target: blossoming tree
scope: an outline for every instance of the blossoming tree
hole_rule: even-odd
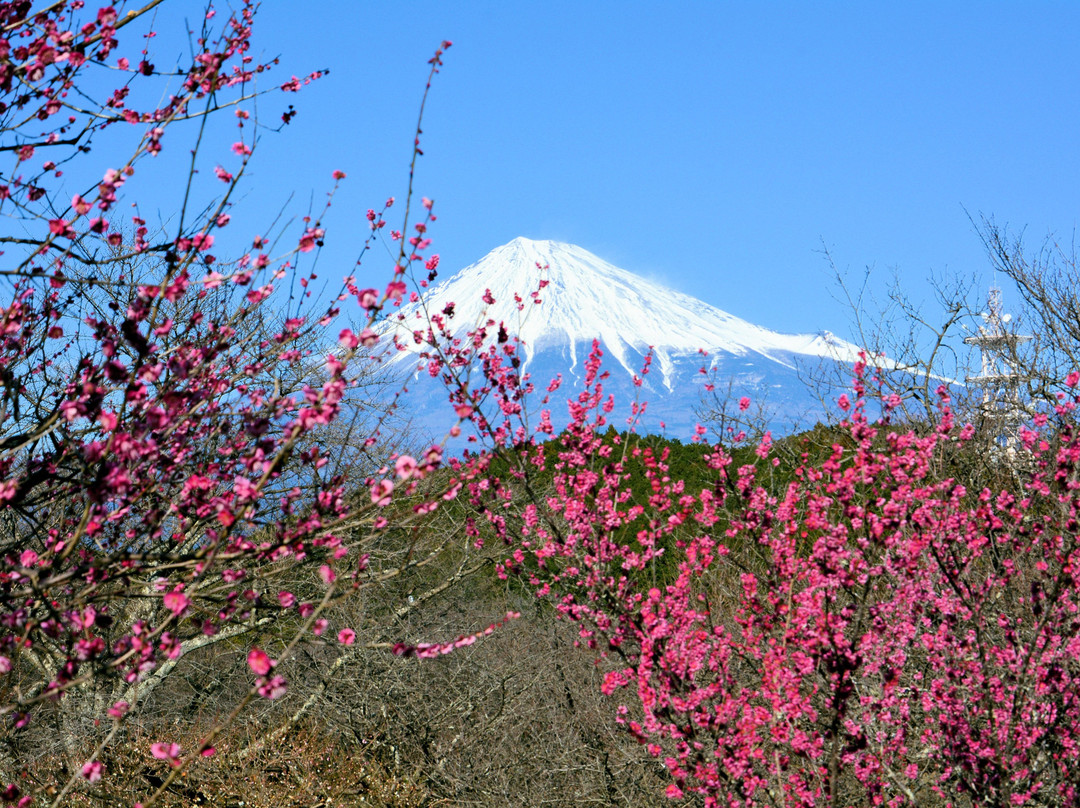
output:
[[[298,231],[233,237],[229,229],[234,196],[256,147],[253,100],[258,93],[294,93],[320,73],[263,90],[271,67],[250,55],[256,4],[247,0],[225,15],[208,6],[192,38],[190,63],[176,71],[154,66],[150,25],[159,0],[134,8],[62,0],[36,10],[29,2],[0,2],[0,193],[6,298],[0,309],[0,683],[0,798],[14,805],[65,804],[86,793],[158,802],[195,760],[214,756],[221,733],[254,704],[284,697],[290,686],[289,661],[300,642],[326,634],[341,658],[356,646],[391,643],[330,622],[336,604],[419,563],[409,547],[382,553],[378,539],[392,526],[400,531],[445,500],[433,473],[443,464],[438,445],[404,456],[387,445],[386,412],[331,432],[353,413],[356,394],[377,367],[373,323],[379,311],[401,300],[414,263],[427,261],[423,221],[413,238],[398,238],[398,260],[374,288],[344,277],[338,297],[321,302],[307,291],[315,274],[303,268],[326,237],[321,215],[305,217]],[[246,685],[233,694],[227,710],[206,719],[195,742],[147,736],[146,751],[169,766],[162,777],[133,784],[105,764],[115,738],[144,731],[143,710],[157,688],[200,650],[242,648]],[[150,188],[157,156],[174,149],[191,156],[186,182],[177,188],[169,224],[154,232],[143,217],[122,212]],[[383,232],[390,202],[367,216],[369,242]],[[235,135],[221,145],[206,135],[221,118],[233,121]],[[343,305],[359,312],[360,326],[342,328],[337,319]],[[278,728],[287,731],[305,711],[303,697]],[[218,253],[223,241],[249,245],[227,260]],[[282,299],[285,278],[298,281],[303,295]],[[440,67],[444,44],[431,60],[432,75]],[[472,640],[463,638],[433,647],[447,649]],[[32,761],[43,754],[51,762],[34,770]]]
[[[1077,736],[1080,731],[1080,588],[1077,583],[1080,438],[1074,425],[1080,372],[1069,373],[1053,407],[1022,430],[1023,452],[999,455],[992,463],[1014,465],[1019,482],[1011,488],[969,489],[950,475],[978,445],[972,426],[956,424],[946,387],[938,389],[940,419],[930,434],[905,431],[884,418],[872,424],[864,414],[868,369],[855,366],[854,398],[839,396],[846,417],[825,453],[804,447],[800,462],[786,463],[767,432],[752,452],[701,444],[705,483],[695,489],[669,472],[667,450],[655,451],[627,433],[613,438],[609,429],[615,402],[605,392],[599,345],[588,362],[586,388],[569,401],[570,426],[550,441],[522,438],[527,423],[516,403],[529,382],[518,374],[512,340],[486,354],[487,385],[480,390],[499,406],[488,419],[472,416],[510,470],[466,483],[477,543],[495,540],[510,548],[500,574],[524,578],[580,628],[580,638],[607,666],[604,692],[624,695],[618,720],[668,768],[672,799],[695,793],[716,806],[961,805],[985,806],[1074,804],[1077,798]],[[546,439],[552,414],[545,411],[534,433]],[[552,480],[543,495],[537,478]]]

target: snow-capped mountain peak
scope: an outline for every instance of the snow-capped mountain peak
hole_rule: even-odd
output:
[[[526,367],[538,354],[555,349],[565,357],[570,372],[576,371],[593,339],[600,339],[608,355],[632,374],[640,371],[644,354],[651,348],[654,355],[654,373],[669,392],[678,384],[677,361],[703,350],[739,357],[758,356],[791,368],[796,357],[818,357],[853,363],[858,349],[826,332],[818,334],[783,334],[747,322],[702,301],[616,267],[579,246],[546,240],[533,240],[519,237],[491,251],[482,259],[428,290],[423,299],[427,311],[439,311],[452,301],[455,305],[454,321],[462,331],[486,319],[501,321],[524,342]],[[419,303],[402,307],[405,324],[413,323],[422,310]]]

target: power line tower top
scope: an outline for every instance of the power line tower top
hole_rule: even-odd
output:
[[[988,309],[982,315],[984,325],[979,326],[977,334],[963,339],[966,344],[976,346],[981,353],[981,371],[979,375],[966,377],[967,384],[983,389],[981,412],[987,426],[993,431],[997,445],[1007,448],[1016,447],[1019,428],[1031,415],[1031,408],[1020,399],[1020,387],[1030,380],[1030,376],[1020,372],[1017,351],[1018,346],[1031,340],[1032,336],[1016,334],[1008,328],[1012,316],[1004,313],[1001,288],[991,287],[988,297]]]

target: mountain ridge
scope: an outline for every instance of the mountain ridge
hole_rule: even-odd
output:
[[[698,355],[700,350],[743,356],[754,354],[794,369],[793,357],[802,356],[854,363],[859,349],[826,331],[813,334],[787,334],[760,327],[693,297],[621,269],[576,245],[517,237],[427,290],[423,297],[428,311],[438,311],[453,302],[455,310],[455,334],[487,318],[503,323],[522,340],[524,365],[532,365],[537,355],[552,348],[564,349],[573,372],[584,358],[578,347],[598,338],[610,355],[631,375],[640,371],[640,358],[651,349],[665,389],[675,390],[675,358]],[[399,319],[407,324],[423,311],[420,303],[402,305]],[[485,295],[495,302],[485,305]]]

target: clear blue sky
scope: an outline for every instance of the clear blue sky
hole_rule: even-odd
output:
[[[814,2],[435,2],[379,3],[333,0],[305,6],[272,0],[263,4],[255,26],[257,47],[283,57],[273,79],[329,67],[330,75],[294,97],[273,96],[259,111],[293,100],[300,114],[282,134],[265,139],[257,155],[249,198],[274,211],[295,189],[294,212],[325,192],[333,168],[349,173],[333,210],[322,269],[347,268],[363,232],[363,211],[405,190],[411,138],[430,54],[442,39],[454,40],[429,101],[417,191],[436,200],[439,221],[432,234],[445,271],[459,269],[517,235],[574,242],[627,269],[653,277],[744,318],[784,331],[846,330],[847,314],[835,301],[821,243],[855,276],[872,263],[883,286],[894,267],[915,298],[926,297],[925,278],[933,271],[990,272],[969,216],[984,214],[1026,232],[1036,246],[1051,230],[1068,242],[1080,217],[1080,2],[844,3]],[[385,262],[365,264],[374,274]]]

